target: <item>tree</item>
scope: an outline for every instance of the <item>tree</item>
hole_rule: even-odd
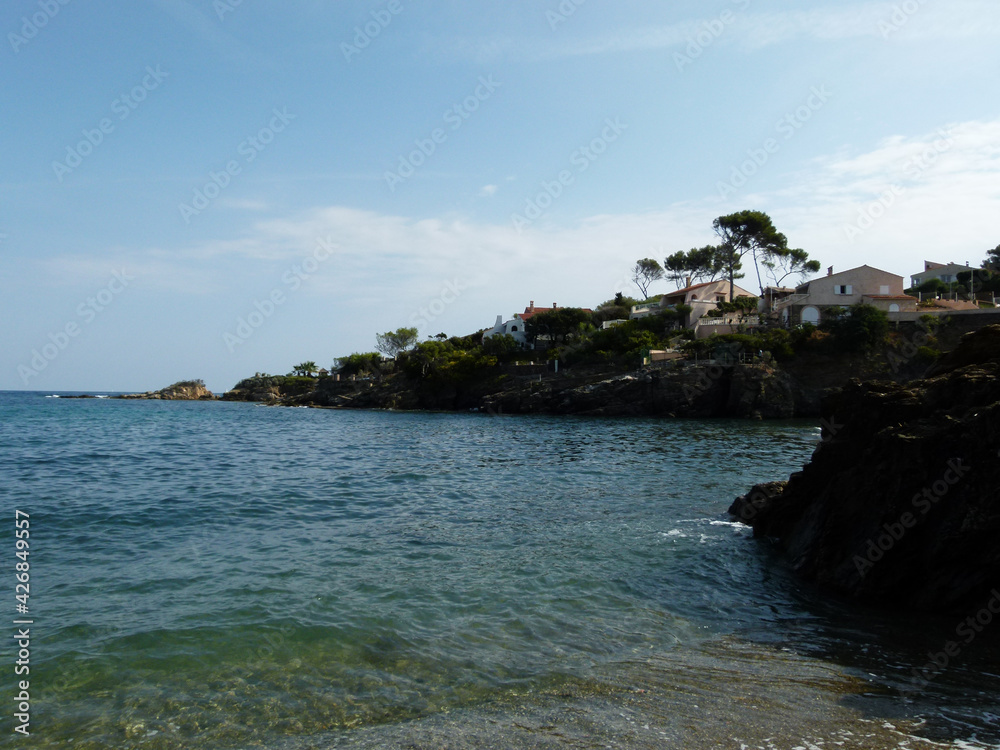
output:
[[[749,255],[753,260],[761,293],[763,293],[763,284],[759,267],[764,261],[789,254],[786,236],[776,230],[770,217],[765,212],[746,210],[717,218],[713,223],[713,228],[720,239],[721,254],[720,259],[726,270],[730,285],[730,299],[734,298],[735,274],[744,256]]]
[[[648,288],[654,282],[664,277],[664,271],[657,260],[646,258],[637,261],[632,270],[632,281],[637,285],[644,299],[648,298]]]
[[[684,287],[688,278],[694,283],[701,281],[713,281],[720,277],[726,269],[723,249],[718,246],[709,245],[701,248],[694,248],[687,252],[680,251],[668,257],[665,261],[664,265],[668,279],[675,282],[678,288]],[[736,273],[742,268],[738,262],[735,268]],[[742,274],[738,274],[735,278],[742,278]]]
[[[1000,293],[1000,273],[993,272],[986,268],[978,269],[971,269],[970,267],[969,271],[959,273],[955,275],[959,285],[964,288],[974,296],[979,293],[988,293],[995,294]]]
[[[950,285],[937,278],[931,278],[919,285],[914,291],[923,295],[931,295],[936,296],[940,294],[948,293],[951,289]]]
[[[499,358],[522,350],[522,346],[511,334],[504,334],[502,335],[494,336],[484,339],[482,345],[483,352],[488,355],[495,356]]]
[[[808,273],[818,273],[822,267],[818,260],[809,260],[807,251],[800,249],[789,249],[785,255],[774,255],[764,258],[762,264],[767,270],[767,274],[772,279],[774,287],[780,287],[782,282],[789,276],[803,276]]]
[[[610,305],[612,306],[601,306],[592,314],[592,322],[594,326],[599,328],[604,322],[612,320],[629,320],[631,312],[631,306],[620,305],[622,306]]]
[[[614,297],[599,304],[594,310],[599,310],[607,308],[614,308],[623,307],[629,309],[642,301],[625,295],[621,292],[617,292]]]
[[[373,374],[379,372],[382,360],[381,354],[375,352],[362,354],[356,353],[335,360],[335,367],[344,376]]]
[[[985,269],[996,272],[1000,272],[1000,244],[997,247],[987,252],[987,257],[982,267]]]
[[[417,343],[418,336],[418,332],[417,328],[400,328],[395,331],[377,335],[376,340],[376,350],[394,359],[402,352],[410,348]]]
[[[591,314],[579,308],[560,308],[533,315],[525,323],[525,333],[532,341],[538,336],[547,336],[554,341],[559,340],[564,341],[572,334],[580,331],[581,327],[591,322]]]
[[[737,323],[740,330],[744,328],[747,318],[754,316],[758,314],[758,302],[757,298],[744,296],[740,296],[730,301],[725,301],[717,303],[717,316],[720,317],[727,314],[735,314],[737,318]]]
[[[294,374],[304,376],[311,376],[318,368],[316,362],[312,361],[307,361],[294,366],[293,369]]]

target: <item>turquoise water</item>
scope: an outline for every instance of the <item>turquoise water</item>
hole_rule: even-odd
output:
[[[724,739],[683,740],[690,747],[764,746],[770,729],[786,724],[803,732],[875,732],[860,747],[905,746],[910,735],[983,746],[1000,739],[996,637],[987,631],[957,664],[914,697],[898,697],[912,667],[947,639],[951,620],[889,617],[831,602],[790,579],[766,548],[724,515],[731,499],[757,481],[783,477],[806,462],[820,434],[815,424],[525,418],[264,408],[247,404],[55,399],[28,393],[0,393],[0,457],[12,555],[14,509],[31,513],[32,747],[122,748],[375,747],[494,732],[497,746],[528,746],[511,728],[514,716],[571,707],[613,725],[625,695],[652,701],[640,713],[666,737],[690,718]],[[734,706],[749,691],[777,691],[764,708],[743,717]],[[0,747],[30,746],[9,732],[9,718]],[[640,735],[630,744],[619,732],[616,747],[646,747]],[[719,696],[728,696],[728,709],[706,710]],[[834,728],[823,728],[829,711],[842,712]],[[8,640],[0,659],[14,663]],[[439,723],[460,715],[462,727]]]

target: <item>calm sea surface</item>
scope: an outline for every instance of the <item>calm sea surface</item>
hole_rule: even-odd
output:
[[[729,502],[757,481],[785,477],[806,462],[820,435],[814,424],[529,418],[265,408],[248,404],[79,400],[0,392],[0,475],[2,482],[8,624],[14,621],[14,518],[17,508],[30,514],[31,738],[13,734],[15,626],[0,643],[3,692],[0,747],[46,748],[608,747],[769,748],[996,747],[1000,739],[1000,622],[984,632],[927,685],[914,689],[911,670],[953,640],[958,618],[894,617],[823,598],[787,575],[776,556],[725,515]]]

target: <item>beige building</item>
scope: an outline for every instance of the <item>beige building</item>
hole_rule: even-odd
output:
[[[706,314],[716,309],[719,303],[729,301],[730,285],[728,280],[717,280],[688,286],[684,288],[664,295],[656,302],[634,306],[629,319],[636,319],[659,313],[665,309],[681,305],[689,306],[691,310],[685,323],[685,327],[692,328],[698,338],[705,338],[715,333],[731,333],[736,331],[739,323],[736,315],[725,315],[721,317],[710,317]],[[745,297],[757,299],[756,295],[738,286],[733,287],[734,298]],[[759,319],[756,315],[742,321],[743,325],[758,325]]]
[[[719,302],[729,301],[730,284],[728,280],[718,280],[689,286],[661,296],[657,302],[634,306],[629,319],[637,319],[658,313],[667,308],[685,304],[693,309],[688,319],[688,326],[694,326],[698,320],[710,310],[714,310]],[[735,285],[734,297],[757,297],[753,293]]]
[[[824,311],[835,307],[846,308],[862,303],[871,305],[889,313],[916,312],[918,300],[914,297],[904,294],[904,280],[901,276],[866,265],[834,274],[832,266],[825,277],[812,280],[796,287],[794,294],[775,301],[773,311],[788,325],[807,323],[817,324],[822,322]]]
[[[945,264],[927,261],[923,262],[925,267],[923,273],[911,275],[911,288],[915,288],[920,286],[924,283],[933,279],[939,279],[944,283],[949,284],[957,282],[957,273],[968,272],[973,271],[968,262],[964,265],[952,263]]]

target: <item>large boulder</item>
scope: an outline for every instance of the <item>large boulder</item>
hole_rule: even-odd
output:
[[[963,609],[978,603],[1000,584],[1000,409],[1000,326],[991,326],[965,336],[958,348],[935,366],[927,378],[906,384],[854,381],[823,401],[824,435],[809,464],[784,483],[760,484],[735,502],[729,512],[754,527],[755,536],[772,539],[784,550],[794,569],[804,577],[841,592],[867,600],[929,610]]]

